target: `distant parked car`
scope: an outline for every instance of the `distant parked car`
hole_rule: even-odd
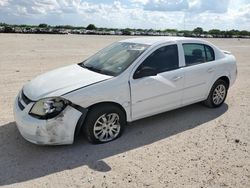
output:
[[[93,143],[104,143],[119,138],[126,123],[142,118],[202,101],[209,107],[215,108],[221,106],[226,98],[228,89],[235,81],[237,73],[236,62],[235,58],[231,53],[223,51],[206,41],[192,38],[172,37],[149,37],[147,38],[137,38],[125,40],[112,44],[81,63],[68,66],[51,71],[37,77],[25,85],[16,98],[14,109],[14,114],[18,129],[25,139],[36,144],[71,144],[78,133],[83,130],[88,140]]]

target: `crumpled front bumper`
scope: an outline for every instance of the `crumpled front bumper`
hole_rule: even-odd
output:
[[[27,140],[33,143],[43,145],[53,145],[72,144],[74,140],[74,135],[76,126],[78,121],[82,114],[82,112],[69,105],[57,116],[54,118],[46,120],[38,119],[29,115],[29,112],[34,103],[33,101],[26,105],[19,96],[19,94],[15,101],[14,106],[14,116],[18,129],[23,137]],[[25,108],[20,108],[20,102]]]

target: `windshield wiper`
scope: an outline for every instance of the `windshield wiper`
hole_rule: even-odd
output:
[[[87,66],[82,63],[83,64],[79,64],[80,66],[89,70],[100,73],[102,71],[99,69],[91,66]]]
[[[112,72],[105,70],[99,69],[91,66],[87,66],[83,64],[85,63],[79,63],[78,65],[89,70],[99,73],[107,75],[114,76],[113,72]]]

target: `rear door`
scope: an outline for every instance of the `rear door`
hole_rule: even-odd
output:
[[[213,78],[215,69],[214,67],[215,63],[215,57],[213,49],[209,46],[204,44],[196,43],[184,43],[183,45],[182,43],[185,59],[185,65],[184,69],[185,75],[185,80],[183,94],[183,105],[189,104],[192,103],[197,102],[206,98],[207,97],[206,95],[209,88],[209,84]]]

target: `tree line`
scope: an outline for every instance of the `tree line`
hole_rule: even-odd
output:
[[[197,27],[192,30],[188,30],[166,29],[162,30],[148,29],[142,29],[124,28],[126,29],[111,28],[97,27],[93,24],[90,24],[86,27],[80,26],[62,25],[58,25],[52,26],[45,23],[42,23],[38,25],[33,25],[19,24],[21,25],[14,24],[0,23],[0,32],[9,33],[14,33],[26,30],[29,34],[29,31],[43,31],[45,34],[47,30],[48,31],[49,31],[57,33],[58,31],[69,30],[69,31],[84,30],[90,31],[89,33],[95,34],[95,32],[102,31],[108,32],[113,31],[120,31],[121,34],[128,35],[134,34],[149,35],[157,35],[166,34],[182,36],[191,37],[213,37],[228,38],[237,37],[250,38],[250,31],[244,30],[238,30],[234,29],[230,30],[225,30],[213,29],[206,31],[201,27]]]

